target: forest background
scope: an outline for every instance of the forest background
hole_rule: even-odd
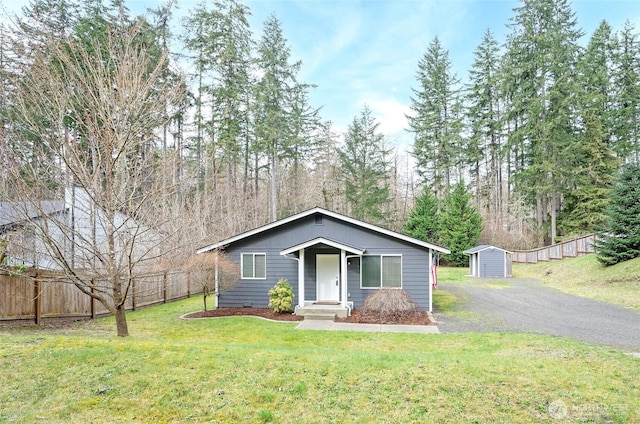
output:
[[[294,57],[277,15],[270,16],[260,29],[249,27],[250,9],[240,2],[226,0],[199,6],[190,11],[179,28],[172,27],[173,2],[140,16],[130,13],[125,2],[34,0],[18,15],[2,21],[0,45],[0,162],[17,170],[0,174],[0,197],[4,200],[21,200],[15,179],[27,165],[48,182],[46,198],[61,198],[70,179],[67,170],[35,137],[26,137],[15,115],[17,88],[32,69],[36,57],[54,40],[69,40],[93,48],[107,43],[108,34],[140,27],[139,48],[169,57],[154,90],[182,92],[163,102],[161,125],[145,130],[127,168],[141,183],[131,190],[156,193],[154,199],[140,204],[149,211],[129,211],[138,216],[163,216],[162,224],[183,227],[178,245],[194,248],[317,205],[402,232],[415,204],[426,197],[434,197],[437,212],[460,182],[484,222],[480,241],[511,249],[525,249],[593,231],[603,223],[607,194],[620,165],[640,158],[640,50],[638,34],[631,22],[614,29],[605,21],[585,40],[569,1],[522,1],[512,14],[505,43],[499,44],[490,28],[474,49],[474,60],[464,80],[456,75],[446,46],[435,36],[416,66],[407,132],[412,142],[408,158],[380,128],[379,122],[366,104],[342,132],[323,117],[322,105],[309,104],[315,82],[301,80],[302,63]],[[85,141],[76,121],[64,118],[61,127],[51,129],[59,139],[75,140],[80,147]]]

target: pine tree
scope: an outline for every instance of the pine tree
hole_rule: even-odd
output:
[[[617,263],[636,258],[640,256],[640,163],[630,163],[623,166],[611,191],[609,203],[606,210],[606,225],[604,229],[598,236],[596,245],[597,259],[605,265],[613,265]]]
[[[451,171],[455,169],[461,170],[461,109],[459,81],[452,73],[452,66],[448,52],[442,46],[437,36],[430,44],[418,64],[417,79],[419,89],[413,89],[414,96],[411,100],[411,115],[407,117],[409,124],[409,130],[415,134],[414,144],[412,153],[416,160],[417,171],[424,181],[432,186],[438,198],[442,198],[449,189],[455,178]]]
[[[594,232],[596,228],[604,223],[604,210],[608,200],[608,193],[613,180],[613,175],[620,161],[615,156],[614,129],[614,101],[612,89],[612,74],[614,55],[614,40],[611,33],[611,28],[604,20],[595,31],[578,63],[579,69],[580,89],[577,93],[580,99],[580,125],[576,132],[578,136],[577,142],[572,150],[573,155],[569,165],[574,173],[564,199],[564,206],[560,218],[560,228],[566,234]]]
[[[512,27],[514,31],[509,38],[508,65],[512,67],[513,81],[510,85],[514,90],[511,107],[511,119],[518,123],[518,127],[512,134],[517,144],[524,149],[523,166],[518,169],[519,186],[536,205],[538,230],[541,237],[555,243],[557,232],[557,212],[562,209],[562,196],[571,184],[573,176],[569,165],[572,148],[576,142],[575,132],[577,103],[574,93],[578,90],[577,75],[578,42],[582,34],[576,27],[575,15],[566,0],[524,0],[522,7],[516,9],[516,16]]]
[[[599,119],[594,113],[590,112],[585,119],[585,129],[581,141],[574,150],[575,165],[572,169],[575,173],[575,188],[568,192],[565,198],[565,209],[561,218],[561,227],[566,234],[582,234],[592,232],[604,224],[606,218],[605,209],[608,202],[609,192],[613,179],[613,174],[619,163],[607,142],[608,138]]]
[[[389,201],[389,163],[387,158],[389,151],[384,148],[384,136],[377,131],[379,125],[371,115],[370,110],[366,105],[360,115],[354,118],[347,131],[344,147],[338,150],[346,191],[346,199],[353,217],[370,222],[383,224],[385,219],[384,208]]]
[[[279,201],[278,186],[280,175],[280,167],[284,160],[292,159],[295,154],[291,141],[291,118],[293,91],[298,85],[296,78],[302,62],[289,63],[290,57],[290,49],[285,38],[279,20],[272,14],[264,24],[263,34],[258,44],[258,53],[257,62],[258,68],[262,75],[256,86],[256,119],[255,134],[258,144],[257,149],[267,157],[269,173],[270,215],[272,220],[276,220],[278,216]]]
[[[502,189],[502,162],[501,123],[498,80],[499,52],[498,45],[491,31],[487,30],[480,45],[474,53],[475,59],[469,74],[470,82],[467,89],[467,119],[469,123],[471,132],[469,142],[465,148],[466,162],[471,168],[471,175],[476,181],[476,198],[480,201],[484,196],[488,197],[485,201],[489,215],[497,216],[501,213]],[[483,181],[486,177],[487,190],[483,190]]]
[[[439,232],[440,228],[439,215],[439,202],[428,186],[424,186],[422,194],[415,199],[415,205],[409,214],[408,219],[403,228],[403,233],[415,238],[432,243],[440,243]]]
[[[324,134],[319,114],[319,110],[312,107],[309,103],[309,90],[315,86],[298,82],[292,91],[291,96],[290,124],[288,126],[291,154],[289,159],[290,173],[288,192],[293,194],[291,203],[288,207],[287,214],[299,213],[304,206],[299,195],[300,180],[305,161],[314,156]]]
[[[580,112],[583,117],[590,116],[600,121],[605,143],[616,150],[613,138],[615,127],[615,119],[614,115],[615,101],[613,89],[613,71],[615,67],[615,40],[610,26],[606,21],[602,21],[591,37],[585,50],[578,62],[580,83]]]
[[[636,161],[640,161],[640,43],[634,27],[628,20],[618,36],[617,48],[615,56],[614,89],[617,102],[615,116],[616,127],[615,132],[615,147],[618,154],[622,159],[632,159]]]
[[[210,10],[201,5],[195,10],[189,20],[186,44],[196,55],[199,83],[197,124],[199,129],[196,143],[201,143],[209,154],[211,174],[215,180],[224,179],[224,202],[228,211],[233,203],[238,184],[238,166],[246,156],[243,152],[249,129],[247,124],[250,107],[249,100],[251,64],[252,36],[248,22],[249,8],[233,0],[221,0],[213,3]],[[208,100],[209,114],[202,111],[204,98]],[[205,143],[202,134],[206,134],[209,141]]]
[[[482,229],[482,221],[481,217],[475,208],[470,205],[471,195],[467,190],[463,182],[461,182],[455,185],[445,200],[444,207],[440,216],[440,238],[444,246],[451,250],[451,254],[446,257],[447,261],[456,266],[465,266],[469,258],[462,252],[476,245]]]

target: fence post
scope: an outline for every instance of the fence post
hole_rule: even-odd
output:
[[[165,270],[163,274],[163,303],[166,303],[167,301],[167,271]]]
[[[34,286],[34,297],[35,319],[35,324],[40,326],[41,322],[41,310],[42,304],[41,300],[42,288],[41,282],[38,278],[38,275],[36,271],[35,275]]]
[[[188,298],[191,297],[191,288],[190,290],[191,282],[191,273],[189,270],[187,273],[187,296]]]

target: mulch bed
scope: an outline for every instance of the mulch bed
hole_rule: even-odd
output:
[[[302,321],[304,317],[291,314],[292,313],[275,313],[272,309],[264,308],[220,308],[212,310],[195,312],[185,316],[185,318],[204,318],[215,317],[238,316],[255,316],[278,321]]]
[[[435,323],[431,321],[427,312],[407,312],[392,316],[385,317],[378,313],[370,312],[363,312],[359,310],[354,310],[348,318],[337,318],[336,322],[345,322],[369,324],[386,324],[409,325],[430,325]]]
[[[388,317],[382,317],[378,314],[372,313],[363,313],[355,309],[349,318],[337,318],[336,322],[380,324],[426,325],[434,324],[429,318],[428,312],[416,312],[404,313],[400,316]],[[237,316],[255,316],[278,321],[302,321],[304,317],[286,313],[282,314],[273,312],[273,310],[266,308],[221,308],[212,310],[195,312],[185,316],[185,318],[203,318],[214,317]]]

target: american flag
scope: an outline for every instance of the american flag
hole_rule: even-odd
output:
[[[435,261],[432,266],[431,274],[432,280],[432,285],[434,289],[437,288],[438,284],[437,271],[437,265]]]

